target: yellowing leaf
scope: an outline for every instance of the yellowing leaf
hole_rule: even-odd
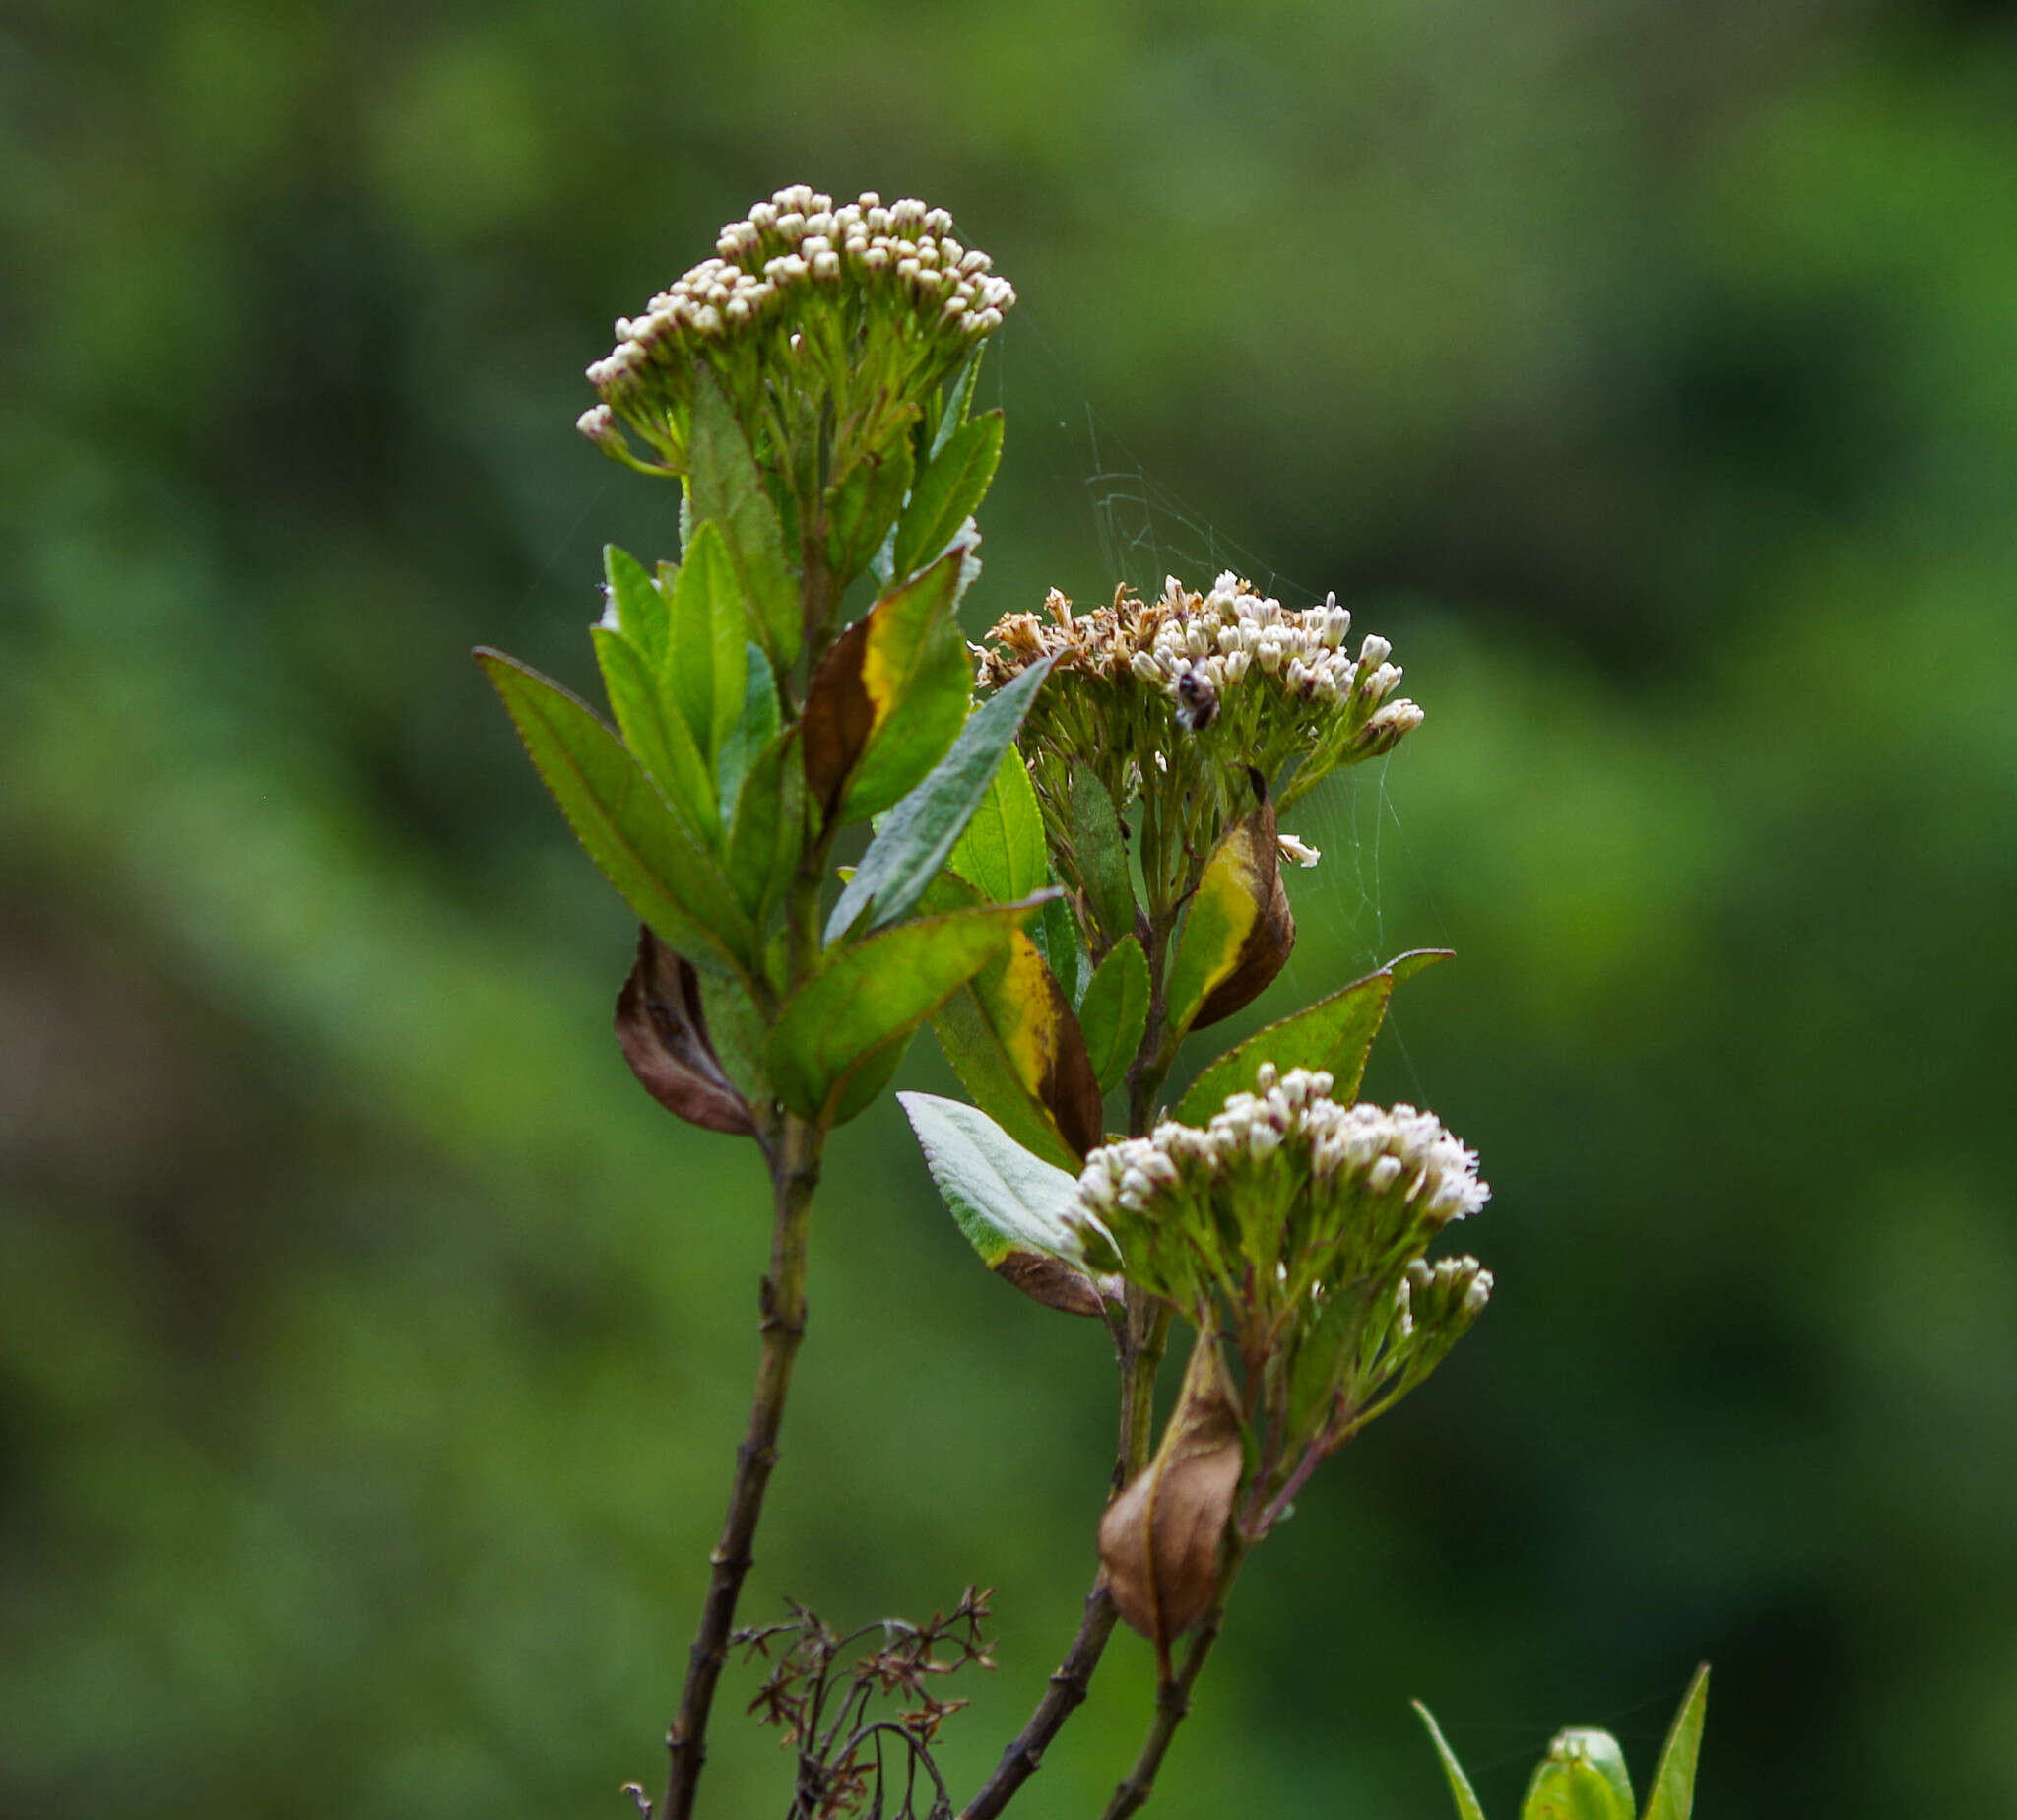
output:
[[[824,655],[809,685],[803,720],[808,790],[824,819],[865,820],[897,801],[926,777],[953,743],[966,719],[971,683],[969,662],[953,608],[959,577],[960,552],[953,552],[881,601],[845,630]]]
[[[1171,1039],[1231,1014],[1252,1001],[1279,972],[1294,945],[1295,926],[1279,878],[1274,812],[1259,772],[1249,772],[1259,800],[1254,811],[1228,830],[1207,863],[1187,912],[1167,989]]]

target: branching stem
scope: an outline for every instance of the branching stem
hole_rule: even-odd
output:
[[[752,1546],[772,1467],[795,1358],[806,1329],[807,1249],[811,1204],[819,1176],[823,1132],[787,1114],[773,1169],[774,1218],[770,1268],[760,1289],[760,1358],[748,1430],[740,1448],[721,1536],[711,1556],[712,1571],[679,1707],[667,1738],[670,1761],[667,1789],[656,1820],[689,1820],[706,1752],[705,1737],[712,1702],[725,1659],[740,1592],[753,1558]]]
[[[1179,1671],[1158,1688],[1154,1717],[1133,1767],[1117,1788],[1101,1820],[1125,1820],[1142,1807],[1151,1795],[1157,1774],[1177,1729],[1188,1715],[1194,1687],[1216,1641],[1241,1553],[1239,1541],[1229,1538],[1221,1571],[1218,1596],[1194,1633]]]

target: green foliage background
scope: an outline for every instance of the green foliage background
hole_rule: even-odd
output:
[[[2008,1811],[2017,1803],[2017,1238],[2007,1173],[2017,884],[2017,27],[2007,6],[1778,0],[909,5],[25,0],[0,23],[0,1806],[13,1813],[404,1819],[626,1813],[617,1783],[651,1778],[750,1369],[762,1183],[744,1146],[675,1126],[629,1080],[607,1028],[633,933],[546,804],[465,649],[483,637],[585,685],[600,543],[669,552],[674,490],[613,470],[570,430],[609,329],[781,181],[943,201],[1022,291],[987,384],[1010,424],[971,618],[1227,562],[1306,598],[1332,586],[1395,644],[1430,722],[1392,762],[1290,820],[1327,858],[1293,879],[1304,942],[1243,1030],[1403,947],[1447,942],[1462,958],[1403,989],[1370,1087],[1427,1100],[1482,1151],[1498,1202],[1469,1237],[1500,1277],[1495,1308],[1425,1393],[1329,1467],[1252,1568],[1156,1812],[1430,1816],[1446,1798],[1405,1699],[1426,1698],[1498,1813],[1558,1724],[1607,1723],[1645,1764],[1696,1659],[1717,1663],[1700,1808],[1707,1818]],[[1002,1666],[954,1730],[954,1780],[969,1788],[1035,1696],[1077,1615],[1111,1446],[1103,1339],[991,1281],[940,1210],[893,1103],[840,1134],[816,1226],[812,1335],[749,1609],[793,1593],[849,1620],[999,1586]],[[1147,1651],[1129,1638],[1026,1802],[1033,1815],[1093,1812],[1147,1713]],[[710,1811],[777,1812],[784,1765],[725,1702]],[[922,1044],[905,1078],[948,1085]]]

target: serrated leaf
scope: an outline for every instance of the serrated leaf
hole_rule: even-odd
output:
[[[748,937],[748,926],[713,859],[679,823],[636,760],[583,702],[550,680],[498,651],[480,647],[475,655],[501,698],[534,763],[585,850],[639,917],[678,951],[698,962],[739,968]]]
[[[1076,920],[1068,904],[1060,894],[1047,901],[1032,924],[1030,933],[1042,951],[1068,1002],[1076,1006],[1080,992],[1081,956]],[[1056,888],[1055,876],[1047,874],[1046,882]]]
[[[748,442],[716,379],[702,367],[695,372],[686,485],[695,539],[700,526],[711,521],[718,528],[737,581],[750,630],[778,667],[788,667],[798,655],[803,639],[802,607],[775,506],[765,488]]]
[[[1012,744],[1005,751],[990,786],[947,860],[948,868],[990,900],[1005,902],[1026,897],[1041,889],[1048,881],[1047,854],[1040,809],[1023,758]]]
[[[918,476],[897,527],[893,552],[894,574],[905,575],[943,551],[981,502],[998,469],[1003,440],[1004,419],[1000,412],[989,412],[954,428]]]
[[[1424,1704],[1418,1700],[1410,1703],[1426,1727],[1447,1779],[1460,1820],[1485,1820],[1484,1813],[1454,1752],[1445,1739],[1435,1720]]]
[[[869,819],[916,787],[945,753],[965,722],[971,686],[969,660],[953,608],[959,583],[961,552],[954,551],[885,598],[846,629],[822,658],[809,685],[803,718],[807,782],[812,799],[828,821]]]
[[[624,633],[600,624],[591,633],[605,687],[624,742],[666,801],[696,838],[713,846],[720,838],[720,820],[711,778],[679,709],[662,696],[642,652]]]
[[[730,1135],[752,1136],[758,1131],[750,1108],[730,1081],[710,1042],[697,971],[646,928],[640,930],[637,957],[618,998],[614,1022],[619,1045],[634,1074],[658,1102],[689,1124]]]
[[[754,642],[745,645],[744,694],[740,712],[725,738],[717,765],[721,803],[735,804],[751,757],[775,737],[781,724],[781,712],[775,681],[768,659]]]
[[[937,458],[950,437],[968,420],[984,350],[984,344],[976,344],[950,381],[940,403],[940,411],[932,435],[928,458]]]
[[[1698,1666],[1663,1744],[1643,1820],[1691,1820],[1697,1764],[1705,1719],[1710,1670],[1708,1663]]]
[[[828,559],[839,587],[844,587],[863,571],[872,556],[895,527],[913,480],[914,464],[911,435],[906,429],[879,455],[873,455],[856,464],[840,484],[827,489]]]
[[[699,980],[699,991],[709,1043],[727,1078],[751,1108],[768,1108],[773,1100],[767,1073],[768,1021],[742,980],[715,973],[702,973]]]
[[[1075,1177],[1026,1150],[981,1109],[929,1094],[910,1092],[897,1095],[916,1136],[937,1188],[964,1237],[989,1268],[1048,1306],[1086,1316],[1101,1313],[1100,1291],[1084,1261],[1075,1235],[1063,1215],[1075,1204]]]
[[[805,829],[805,794],[795,727],[777,735],[758,753],[738,793],[728,849],[728,871],[739,899],[757,932],[766,929],[771,911],[780,901],[802,858]]]
[[[1032,665],[974,711],[933,772],[894,808],[877,833],[829,917],[825,940],[833,942],[867,912],[870,930],[884,928],[908,912],[937,878],[997,774],[1004,751],[1011,746],[1034,695],[1049,672],[1050,659]]]
[[[997,953],[1034,904],[984,907],[901,925],[831,954],[828,966],[800,987],[781,1008],[769,1042],[769,1072],[779,1098],[802,1117],[826,1125],[838,1124],[860,1107],[849,1095],[850,1082],[879,1066],[894,1067],[884,1050],[907,1044],[914,1031]]]
[[[1275,817],[1259,771],[1248,771],[1258,798],[1256,809],[1226,832],[1205,867],[1186,912],[1166,989],[1171,1039],[1234,1013],[1257,997],[1283,967],[1293,946],[1296,926],[1279,879]]]
[[[723,748],[744,714],[748,657],[748,627],[735,573],[719,526],[711,521],[699,525],[686,547],[685,559],[672,579],[668,594],[668,643],[660,676],[662,690],[678,703],[695,743],[712,769],[717,768]],[[732,804],[734,795],[724,790],[721,801]]]
[[[1069,785],[1069,811],[1073,851],[1087,910],[1108,945],[1136,933],[1136,908],[1125,842],[1116,806],[1104,783],[1086,766],[1074,770]]]
[[[669,636],[667,603],[641,563],[613,543],[603,549],[608,608],[603,623],[618,630],[636,646],[654,680],[662,674],[665,665]]]
[[[1345,1104],[1356,1097],[1372,1043],[1380,1027],[1395,985],[1451,954],[1449,950],[1413,950],[1295,1013],[1263,1028],[1209,1064],[1187,1090],[1175,1115],[1182,1123],[1203,1126],[1230,1093],[1253,1090],[1256,1072],[1263,1063],[1272,1063],[1282,1073],[1297,1068],[1328,1071],[1334,1077],[1333,1097]]]
[[[1077,1010],[1095,1075],[1103,1092],[1112,1090],[1121,1081],[1143,1036],[1149,1008],[1150,984],[1146,957],[1138,940],[1132,934],[1116,944],[1092,974]]]

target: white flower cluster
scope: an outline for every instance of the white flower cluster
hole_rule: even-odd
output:
[[[1355,659],[1344,647],[1352,618],[1331,592],[1322,604],[1300,611],[1284,609],[1277,599],[1265,596],[1228,570],[1202,596],[1189,594],[1175,576],[1166,578],[1161,615],[1148,649],[1135,652],[1130,664],[1137,677],[1178,701],[1203,677],[1217,694],[1232,689],[1256,667],[1293,696],[1339,703],[1354,695],[1393,722],[1406,720],[1405,732],[1420,722],[1422,713],[1411,701],[1387,701],[1403,672],[1389,661],[1392,648],[1387,638],[1368,633]]]
[[[617,348],[587,369],[587,378],[610,401],[655,365],[683,361],[707,345],[739,337],[795,314],[799,303],[850,286],[913,318],[924,333],[960,345],[979,340],[999,325],[1016,297],[1012,286],[992,274],[989,256],[954,239],[950,214],[908,197],[885,207],[874,191],[836,209],[832,198],[801,185],[784,189],[721,230],[716,256],[700,263],[652,299],[645,315],[616,322]],[[606,409],[586,412],[578,426],[595,441],[615,430]]]
[[[1398,1301],[1399,1338],[1412,1337],[1418,1310],[1424,1325],[1435,1326],[1448,1319],[1453,1308],[1460,1320],[1468,1323],[1485,1309],[1494,1286],[1494,1277],[1472,1257],[1442,1259],[1433,1264],[1418,1259],[1409,1265],[1400,1285]]]
[[[1235,1092],[1203,1129],[1165,1121],[1149,1137],[1129,1139],[1091,1151],[1079,1180],[1078,1202],[1085,1214],[1103,1222],[1115,1214],[1145,1214],[1160,1195],[1179,1188],[1197,1191],[1240,1160],[1267,1161],[1285,1147],[1302,1151],[1313,1184],[1357,1185],[1382,1200],[1399,1188],[1402,1202],[1433,1227],[1475,1213],[1487,1202],[1490,1188],[1476,1177],[1477,1155],[1448,1132],[1436,1115],[1402,1104],[1387,1109],[1365,1103],[1343,1106],[1329,1098],[1334,1078],[1327,1072],[1296,1069],[1280,1075],[1270,1064],[1259,1071],[1256,1092]]]

